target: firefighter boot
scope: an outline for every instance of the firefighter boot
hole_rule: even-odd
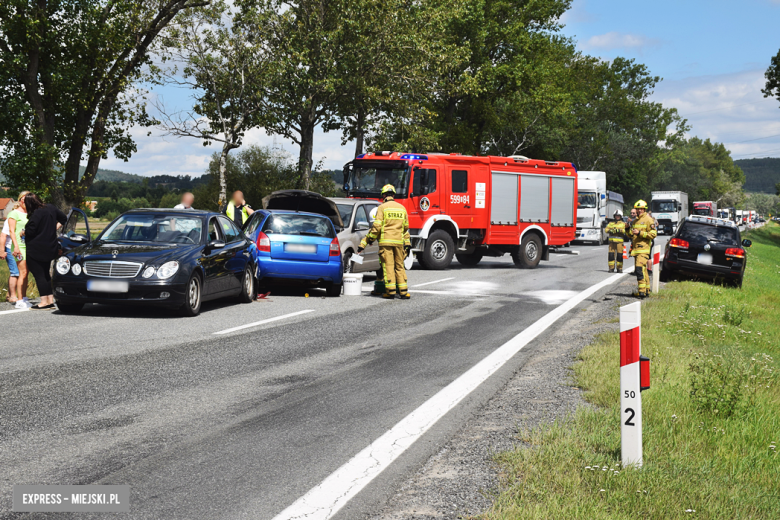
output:
[[[411,297],[410,293],[406,292],[402,293],[400,293],[400,299],[409,300]]]
[[[395,293],[394,293],[387,292],[382,294],[382,298],[390,300],[395,299]]]

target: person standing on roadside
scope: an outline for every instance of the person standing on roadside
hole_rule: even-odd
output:
[[[633,295],[643,299],[649,295],[650,285],[648,270],[647,265],[650,258],[652,242],[657,235],[656,225],[647,212],[647,204],[644,200],[640,200],[635,203],[634,207],[637,212],[637,219],[632,222],[631,226],[630,235],[632,242],[631,256],[635,259],[635,273],[638,285],[638,291]]]
[[[622,219],[622,215],[619,211],[615,211],[614,216],[614,220],[607,225],[606,229],[609,239],[608,262],[609,272],[614,272],[616,269],[618,273],[622,273],[623,263],[624,238],[626,235],[626,224]]]
[[[10,236],[9,222],[7,218],[3,225],[0,235],[0,247],[2,247],[2,251],[0,251],[0,259],[6,260],[9,270],[8,293],[6,300],[11,303],[15,304],[18,300],[17,293],[17,286],[19,278],[19,272],[16,260],[13,254],[13,243]],[[13,209],[19,208],[19,203],[15,201]]]
[[[237,225],[239,229],[243,229],[243,225],[254,212],[254,210],[247,204],[241,191],[236,191],[232,194],[232,198],[226,207],[225,212],[226,216],[230,219]]]
[[[379,206],[371,229],[359,244],[358,254],[362,253],[365,248],[378,239],[380,263],[385,284],[385,291],[382,297],[386,299],[394,299],[397,291],[402,299],[410,299],[404,263],[405,256],[411,248],[408,219],[408,215],[404,206],[394,201],[395,189],[393,185],[387,184],[382,189],[382,195],[384,203]]]
[[[67,216],[53,204],[46,204],[36,195],[31,193],[25,196],[24,202],[29,218],[25,230],[29,268],[35,279],[40,296],[40,304],[30,307],[34,310],[51,310],[55,309],[51,284],[50,266],[52,261],[58,257],[60,246],[57,237],[57,229],[67,222]]]
[[[9,229],[9,233],[13,247],[12,251],[18,270],[18,281],[17,279],[18,299],[14,307],[21,309],[30,307],[31,305],[27,296],[28,284],[28,270],[26,258],[26,244],[24,234],[25,227],[28,220],[28,214],[23,200],[30,191],[22,191],[19,195],[19,206],[14,209],[8,216],[7,220]]]
[[[182,195],[180,204],[178,204],[172,209],[193,209],[192,205],[194,202],[194,196],[191,192],[187,192]]]

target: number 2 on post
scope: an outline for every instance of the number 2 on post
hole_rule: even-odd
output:
[[[635,415],[635,411],[631,408],[626,408],[624,412],[631,415],[626,419],[626,420],[624,424],[628,426],[635,426],[635,424],[633,421],[633,419]]]

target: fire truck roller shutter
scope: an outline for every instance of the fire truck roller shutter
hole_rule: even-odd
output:
[[[521,181],[520,222],[537,222],[547,223],[549,220],[549,199],[550,177],[546,176],[529,174],[520,174]]]
[[[518,207],[518,174],[492,172],[492,175],[490,220],[492,224],[517,225]]]
[[[574,179],[566,177],[557,178],[553,176],[552,184],[551,224],[554,226],[574,226],[574,206],[572,202],[574,199]]]

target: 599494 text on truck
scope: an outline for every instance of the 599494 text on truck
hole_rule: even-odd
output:
[[[454,255],[463,266],[474,266],[485,256],[498,257],[509,253],[518,267],[535,268],[541,260],[548,260],[551,247],[562,246],[574,240],[577,202],[577,171],[573,164],[530,159],[523,156],[508,157],[429,153],[428,154],[387,152],[363,153],[344,167],[344,190],[349,197],[380,200],[382,185],[393,184],[396,189],[396,201],[405,206],[408,213],[413,253],[423,268],[436,270],[447,269]]]

